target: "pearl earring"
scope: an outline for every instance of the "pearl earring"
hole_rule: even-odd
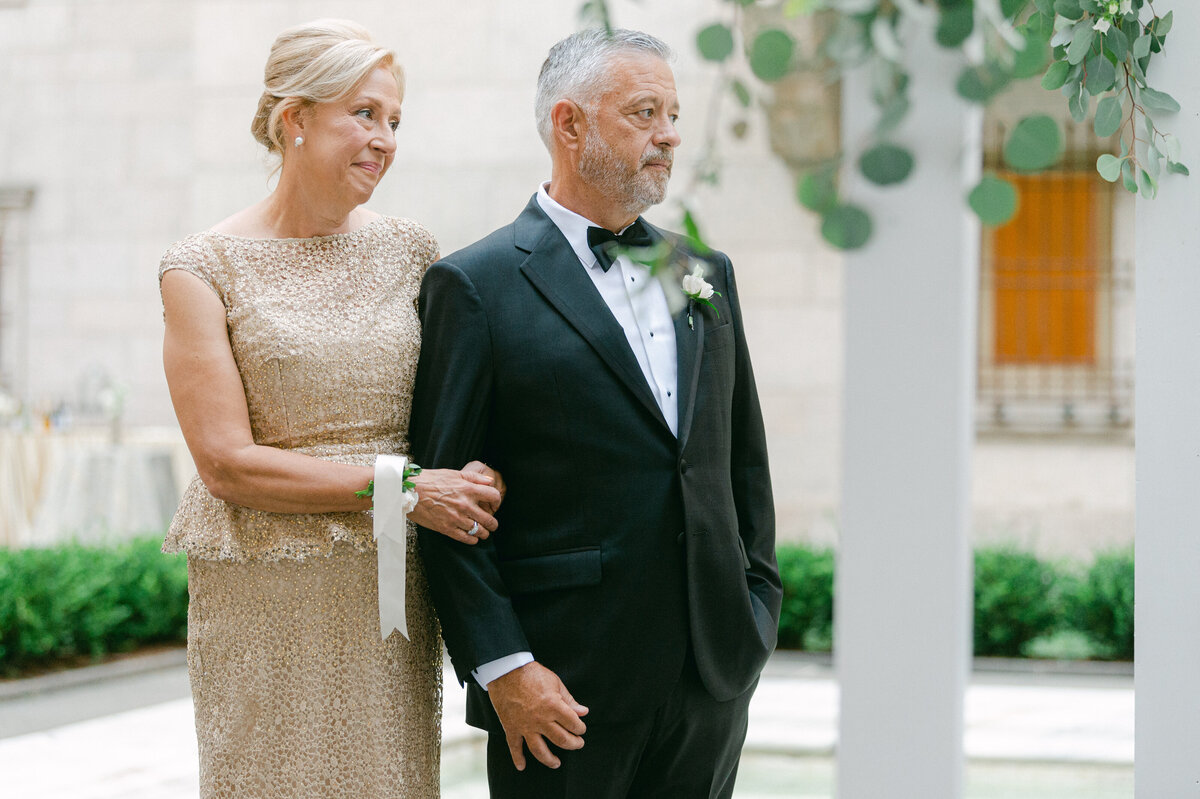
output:
[[[294,141],[295,146],[298,147],[302,146],[304,142],[304,138],[301,136],[297,136]]]

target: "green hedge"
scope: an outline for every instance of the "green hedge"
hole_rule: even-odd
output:
[[[1100,554],[1090,566],[1067,562],[1048,561],[1010,547],[979,548],[974,555],[974,654],[981,656],[1019,657],[1060,651],[1071,657],[1079,656],[1080,640],[1084,656],[1100,659],[1133,659],[1134,557],[1132,548]],[[784,592],[779,634],[780,648],[825,651],[831,650],[833,575],[834,557],[831,549],[782,544],[777,551]]]
[[[0,550],[0,674],[11,676],[41,663],[80,655],[97,657],[110,652],[131,650],[146,643],[186,640],[187,584],[185,558],[160,554],[160,538],[154,537],[105,548],[68,545],[47,549]],[[1086,656],[1109,659],[1133,658],[1133,589],[1134,559],[1132,548],[1100,554],[1090,566],[1041,560],[1030,554],[1007,547],[979,549],[975,554],[974,642],[976,655],[1022,656],[1054,652],[1056,636],[1083,640]],[[832,647],[834,552],[827,548],[783,544],[777,552],[784,591],[779,634],[780,648],[829,651]]]
[[[811,548],[796,546],[782,546],[777,549],[777,558],[784,591],[780,618],[778,646],[787,649],[807,649],[817,651],[828,651],[832,646],[833,620],[833,582],[834,552],[827,548]]]
[[[161,537],[136,540],[112,547],[59,546],[45,549],[0,549],[0,674],[11,676],[39,663],[81,655],[97,657],[110,652],[131,650],[146,643],[186,640],[187,582],[185,558],[161,554]]]

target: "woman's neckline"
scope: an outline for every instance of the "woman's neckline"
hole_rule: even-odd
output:
[[[342,239],[356,236],[388,218],[383,215],[378,215],[355,229],[347,232],[308,237],[291,237],[269,238],[243,236],[209,229],[203,234],[252,243],[278,243],[317,242]]]

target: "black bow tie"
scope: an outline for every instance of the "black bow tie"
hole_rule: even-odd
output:
[[[587,239],[590,250],[595,254],[601,268],[606,273],[614,261],[614,251],[622,248],[647,247],[653,244],[650,234],[639,217],[620,234],[615,234],[607,229],[591,226],[587,230]]]

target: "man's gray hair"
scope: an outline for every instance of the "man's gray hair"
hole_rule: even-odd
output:
[[[673,53],[666,44],[650,34],[624,29],[591,28],[578,32],[560,41],[552,47],[539,75],[535,104],[535,115],[538,132],[548,149],[552,146],[552,128],[551,113],[555,104],[562,99],[571,100],[590,111],[610,79],[608,69],[611,58],[622,53],[645,53],[669,62]]]

